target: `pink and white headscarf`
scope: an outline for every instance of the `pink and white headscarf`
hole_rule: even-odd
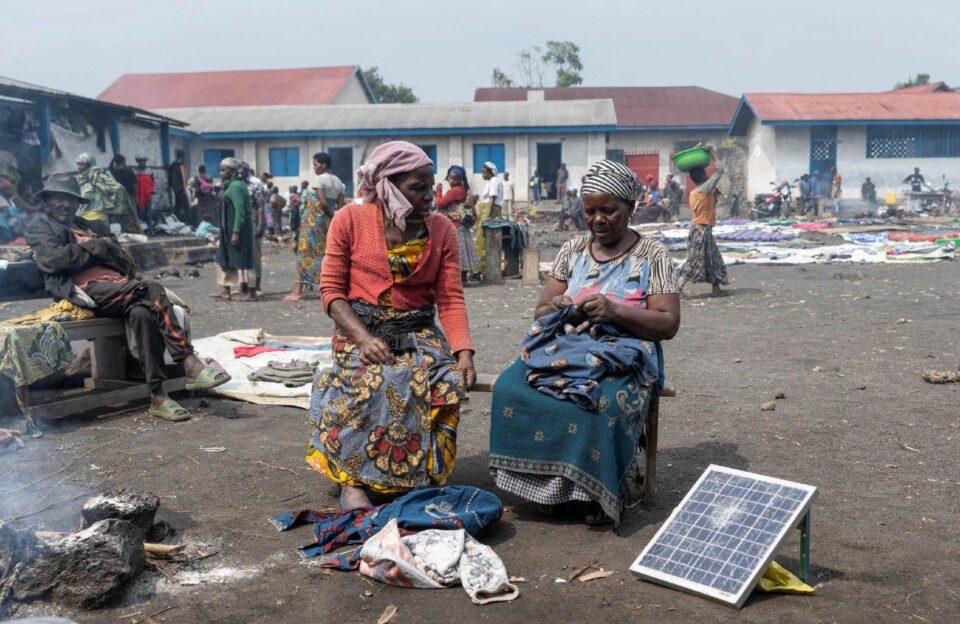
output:
[[[367,160],[357,171],[359,181],[358,192],[364,203],[372,203],[379,199],[386,217],[400,229],[405,229],[405,219],[410,213],[413,207],[389,179],[393,175],[405,173],[433,163],[426,153],[414,144],[403,141],[392,141],[376,147]]]

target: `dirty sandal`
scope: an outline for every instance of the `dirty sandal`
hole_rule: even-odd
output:
[[[158,408],[148,410],[148,414],[162,419],[174,422],[179,422],[189,420],[191,416],[188,410],[179,405],[175,400],[167,398]]]
[[[231,376],[224,370],[208,366],[204,368],[194,380],[186,383],[186,389],[191,391],[200,390],[208,390],[226,383],[231,380]]]

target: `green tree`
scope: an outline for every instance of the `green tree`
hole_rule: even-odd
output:
[[[544,77],[547,69],[542,48],[538,46],[533,46],[530,48],[518,51],[516,64],[519,77],[522,82],[524,87],[531,88],[544,88]]]
[[[894,89],[896,90],[918,86],[928,85],[930,81],[930,75],[925,73],[919,73],[914,77],[910,77],[905,81],[896,83]]]
[[[411,89],[403,84],[389,84],[385,82],[377,67],[373,66],[363,72],[366,81],[374,97],[376,103],[415,103],[419,101]]]
[[[546,44],[546,51],[542,57],[544,63],[554,67],[556,72],[556,87],[568,87],[578,85],[583,82],[581,74],[583,67],[579,54],[580,50],[578,45],[570,41],[563,41],[549,40]]]
[[[508,88],[513,86],[513,80],[504,72],[498,68],[494,68],[492,74],[492,85],[497,88]]]

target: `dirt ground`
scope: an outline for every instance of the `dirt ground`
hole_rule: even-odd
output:
[[[211,398],[186,398],[195,418],[179,425],[149,418],[141,411],[106,418],[66,421],[20,452],[0,454],[0,517],[12,516],[7,491],[65,467],[60,473],[27,489],[52,504],[94,486],[143,488],[161,496],[160,517],[178,530],[174,538],[216,555],[187,565],[166,567],[170,577],[148,570],[117,605],[94,612],[71,613],[36,605],[17,613],[66,613],[81,622],[133,622],[123,614],[152,613],[158,622],[374,622],[388,604],[397,605],[395,623],[446,622],[462,617],[488,622],[841,622],[960,622],[960,452],[960,386],[924,384],[919,373],[925,368],[956,369],[960,361],[960,267],[955,262],[921,266],[731,267],[730,297],[712,300],[702,285],[684,300],[681,333],[665,346],[668,380],[679,396],[662,401],[657,499],[652,507],[629,511],[620,535],[569,521],[539,518],[531,506],[504,495],[504,518],[481,537],[501,555],[511,575],[526,577],[518,601],[482,607],[472,605],[463,590],[405,590],[377,584],[351,573],[327,572],[303,564],[295,548],[312,541],[309,527],[279,534],[266,520],[281,510],[335,506],[327,484],[302,461],[309,434],[306,411],[258,406]],[[818,591],[813,597],[753,594],[741,611],[632,578],[629,565],[707,465],[714,463],[818,486],[812,517],[812,580]],[[271,333],[329,335],[332,326],[315,299],[296,304],[280,302],[293,273],[288,249],[266,252],[266,300],[259,304],[215,303],[205,295],[214,290],[213,266],[203,268],[200,279],[168,278],[167,283],[194,306],[194,330],[199,337],[229,329],[262,327]],[[471,287],[467,292],[479,370],[496,373],[513,359],[538,294],[538,287]],[[495,490],[486,468],[490,395],[474,394],[462,418],[455,482]],[[81,497],[19,522],[37,529],[70,530],[77,527]],[[575,568],[594,559],[615,575],[590,582],[555,583]],[[794,535],[775,560],[797,570],[798,539]],[[36,300],[7,306],[0,317],[14,316],[43,305]],[[774,411],[759,411],[780,389],[786,394]],[[216,445],[227,449],[219,454],[199,450]]]

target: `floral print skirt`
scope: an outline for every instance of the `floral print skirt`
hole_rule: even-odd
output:
[[[415,349],[396,355],[395,361],[388,365],[366,365],[359,359],[359,348],[338,330],[333,336],[334,366],[318,372],[314,380],[310,409],[313,430],[306,460],[311,467],[339,484],[366,488],[379,493],[396,493],[423,486],[445,484],[454,467],[460,404],[466,394],[462,376],[443,333],[435,326],[410,332]],[[379,306],[378,316],[394,319],[411,312]]]

